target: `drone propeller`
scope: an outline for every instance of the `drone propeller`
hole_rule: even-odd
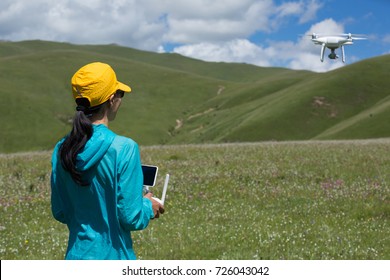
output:
[[[313,33],[311,34],[300,35],[303,36],[308,36],[313,38],[320,37],[324,37],[339,36],[348,37],[348,39],[366,39],[367,36],[365,34],[361,34],[345,33],[335,34],[317,33]]]
[[[347,33],[343,33],[345,34],[341,34],[339,35],[346,36],[353,36],[351,37],[360,36],[367,36],[365,34],[361,34]]]
[[[304,34],[300,36],[307,36],[313,38],[311,39],[316,39],[319,37],[317,36],[322,36],[322,34],[313,33],[311,34]]]
[[[359,40],[363,40],[367,39],[366,36],[367,35],[361,34],[355,34],[349,33],[346,33],[342,34],[338,34],[341,36],[346,36],[349,38],[347,39]]]

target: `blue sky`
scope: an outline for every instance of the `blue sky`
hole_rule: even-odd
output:
[[[365,34],[369,40],[357,42],[345,48],[347,65],[368,58],[390,53],[390,0],[223,0],[61,0],[0,0],[0,40],[17,41],[35,39],[82,44],[116,44],[154,52],[175,52],[187,56],[208,61],[243,62],[265,67],[274,66],[323,72],[345,66],[340,60],[329,60],[326,55],[324,62],[320,62],[320,46],[315,46],[305,34],[315,33],[352,33]]]

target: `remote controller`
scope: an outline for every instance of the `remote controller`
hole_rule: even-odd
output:
[[[166,194],[168,186],[169,178],[169,174],[166,174],[166,175],[163,191],[161,199],[155,197],[151,197],[155,200],[161,204],[164,205]]]

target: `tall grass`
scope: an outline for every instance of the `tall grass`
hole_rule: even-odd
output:
[[[134,247],[139,259],[390,259],[389,221],[390,149],[390,140],[374,141],[257,143],[247,144],[159,146],[141,148],[143,162],[160,166],[155,195],[160,195],[165,173],[170,173],[171,179],[166,202],[166,212],[159,220],[153,220],[146,230],[133,233]],[[0,259],[63,259],[67,241],[67,228],[51,218],[49,181],[50,167],[50,152],[4,155],[0,157]]]

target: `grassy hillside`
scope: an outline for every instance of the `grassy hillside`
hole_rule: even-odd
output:
[[[116,132],[133,138],[143,145],[175,143],[230,142],[273,140],[343,139],[390,137],[388,121],[390,112],[387,88],[389,88],[390,56],[383,56],[353,64],[324,74],[278,68],[263,68],[245,64],[213,63],[191,59],[175,54],[156,54],[113,45],[100,46],[88,45],[76,45],[39,41],[14,42],[0,42],[0,91],[2,119],[0,137],[0,152],[8,152],[51,149],[57,140],[69,130],[75,106],[71,96],[70,79],[73,73],[84,64],[94,61],[108,62],[116,70],[118,79],[133,86],[133,93],[126,96],[116,121],[110,126]]]
[[[387,102],[390,68],[390,55],[351,65],[338,70],[322,74],[304,73],[297,73],[275,76],[272,80],[267,78],[234,91],[232,97],[222,95],[214,99],[214,103],[208,107],[217,109],[209,114],[200,116],[198,121],[191,120],[187,132],[196,133],[198,138],[207,141],[238,141],[281,140],[324,139],[351,139],[385,137],[389,136],[390,127],[387,121],[390,116],[390,108]],[[344,124],[343,128],[335,130],[340,124]],[[184,137],[188,137],[188,133],[184,133]],[[203,106],[202,110],[208,109]]]

